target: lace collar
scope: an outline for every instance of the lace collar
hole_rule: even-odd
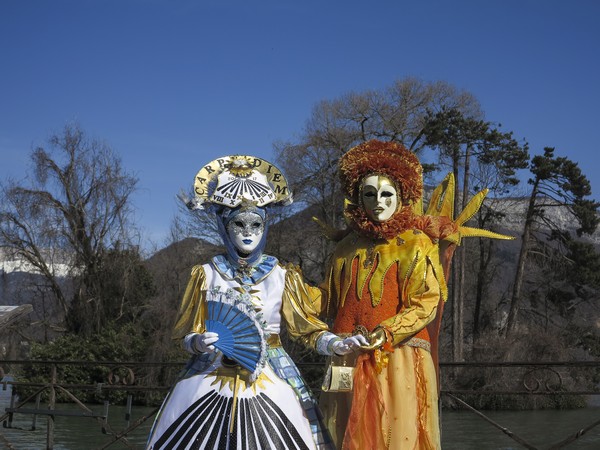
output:
[[[257,264],[250,266],[243,267],[235,266],[227,259],[225,255],[218,255],[214,257],[211,262],[214,267],[225,279],[234,280],[246,285],[255,285],[259,283],[270,274],[278,263],[278,259],[272,256],[263,254],[261,258]]]

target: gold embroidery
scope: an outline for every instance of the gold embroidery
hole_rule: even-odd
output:
[[[375,242],[371,242],[368,246],[367,248],[367,252],[366,257],[362,266],[366,269],[372,266],[374,261],[375,255],[374,250],[376,245]]]
[[[417,338],[413,337],[403,344],[404,345],[416,348],[420,348],[425,350],[429,352],[431,352],[431,346],[430,342],[426,340],[421,338]]]
[[[253,383],[249,382],[249,377],[250,373],[245,369],[237,367],[227,367],[221,366],[206,376],[214,376],[215,380],[211,384],[211,386],[219,385],[218,389],[221,390],[227,385],[233,392],[236,376],[239,372],[239,377],[238,381],[240,390],[244,390],[250,388],[252,389],[254,394],[256,394],[256,388],[266,389],[265,383],[267,382],[272,383],[272,380],[263,372],[261,372],[257,379]]]

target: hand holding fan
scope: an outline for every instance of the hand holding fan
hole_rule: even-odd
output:
[[[256,317],[256,312],[247,308],[244,304],[225,301],[224,295],[220,300],[207,300],[205,327],[206,331],[218,333],[219,338],[213,345],[217,348],[226,356],[234,360],[255,375],[266,358],[266,346],[262,328]]]

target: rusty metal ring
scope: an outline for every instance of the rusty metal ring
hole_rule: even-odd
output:
[[[555,392],[559,391],[563,384],[563,381],[560,373],[553,369],[545,367],[547,368],[535,368],[531,369],[523,375],[523,385],[528,392],[538,392],[543,390],[545,392]],[[554,377],[554,380],[550,379]]]
[[[107,376],[108,384],[113,385],[121,384],[126,386],[134,384],[135,380],[135,375],[132,369],[128,367],[124,366],[118,366],[111,368]],[[121,369],[123,369],[126,371],[126,375],[121,378],[116,372]]]

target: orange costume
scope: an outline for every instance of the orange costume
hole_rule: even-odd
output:
[[[399,144],[389,142],[369,141],[350,150],[340,161],[340,172],[348,199],[346,213],[351,232],[338,243],[333,255],[324,288],[323,304],[318,306],[333,322],[333,331],[341,335],[361,332],[371,338],[378,336],[383,337],[382,345],[373,350],[345,358],[345,365],[356,365],[353,393],[323,392],[320,406],[338,449],[436,449],[441,448],[438,411],[437,341],[442,311],[447,295],[445,276],[453,250],[464,236],[508,237],[485,231],[461,226],[479,209],[487,191],[479,192],[455,221],[452,216],[454,182],[451,175],[435,190],[426,214],[422,213],[422,183],[421,166],[414,154]],[[379,222],[369,219],[361,199],[361,181],[373,173],[392,181],[401,201],[391,218]]]

